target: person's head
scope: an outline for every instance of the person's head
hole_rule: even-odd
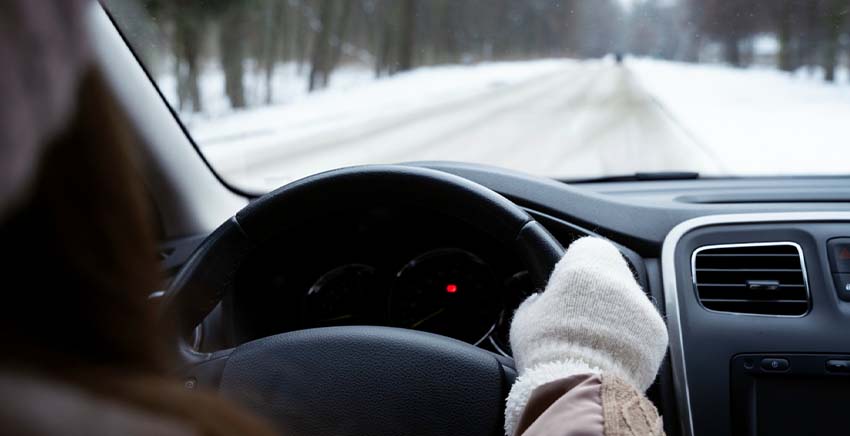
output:
[[[4,252],[0,266],[4,293],[0,313],[0,341],[6,349],[0,356],[0,427],[14,434],[114,434],[273,435],[271,428],[262,420],[209,392],[187,390],[168,372],[170,362],[161,345],[173,330],[157,315],[148,295],[163,285],[158,262],[152,200],[144,186],[135,133],[107,83],[90,60],[83,17],[93,0],[6,0],[0,13],[0,114],[0,247]]]
[[[128,365],[152,368],[159,362],[154,340],[157,336],[147,295],[160,285],[150,209],[128,146],[130,139],[125,123],[96,71],[90,69],[81,81],[75,113],[66,127],[51,140],[38,165],[27,195],[0,223],[0,245],[7,252],[2,267],[6,290],[0,332],[3,343],[15,347],[18,355],[41,362],[40,354],[49,354],[66,360],[65,365],[78,358],[81,364]]]
[[[146,296],[160,285],[152,217],[137,162],[133,159],[129,125],[90,58],[83,24],[88,2],[80,0],[43,1],[14,0],[5,3],[0,30],[0,91],[6,101],[0,110],[0,138],[2,142],[2,186],[0,190],[0,245],[5,252],[2,271],[5,293],[0,324],[0,341],[13,350],[0,359],[5,364],[56,372],[79,365],[105,365],[152,370],[161,366],[162,358],[156,347],[156,324]]]

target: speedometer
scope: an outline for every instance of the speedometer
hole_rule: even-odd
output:
[[[483,260],[469,252],[458,249],[442,249],[429,252],[413,260],[403,267],[397,275],[389,301],[389,311],[391,320],[395,326],[431,332],[476,344],[485,338],[492,329],[500,310],[500,286],[491,269]]]
[[[368,314],[368,305],[370,300],[370,295],[380,289],[375,269],[370,266],[358,264],[352,264],[337,268],[325,274],[317,280],[303,298],[303,318],[302,323],[305,328],[309,328],[361,324],[369,323]]]

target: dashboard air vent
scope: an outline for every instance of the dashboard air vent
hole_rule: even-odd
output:
[[[722,312],[786,316],[798,316],[806,314],[809,309],[809,293],[802,251],[798,244],[787,242],[707,246],[697,249],[692,258],[692,272],[695,286],[699,300],[706,309]]]

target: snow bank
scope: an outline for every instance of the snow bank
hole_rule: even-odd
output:
[[[626,65],[637,75],[640,82],[670,114],[690,132],[693,138],[720,160],[724,173],[738,175],[850,174],[850,86],[845,82],[830,84],[801,73],[793,75],[765,69],[745,70],[725,67],[688,64],[642,59],[630,59]],[[846,70],[838,76],[846,81]]]

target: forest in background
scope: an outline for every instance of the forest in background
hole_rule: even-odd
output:
[[[169,74],[176,78],[179,111],[203,111],[200,77],[210,65],[224,73],[223,91],[234,110],[254,104],[272,103],[274,73],[282,64],[294,63],[309,92],[327,87],[336,68],[354,63],[371,69],[376,77],[389,76],[421,66],[548,58],[598,58],[612,52],[690,62],[722,62],[737,67],[772,65],[783,71],[794,71],[804,67],[817,68],[827,81],[835,81],[837,67],[850,57],[850,0],[633,0],[628,6],[618,0],[107,0],[107,6],[154,74]],[[265,102],[250,102],[246,99],[245,78],[248,74],[265,78]],[[769,51],[758,44],[766,39],[771,42]]]

